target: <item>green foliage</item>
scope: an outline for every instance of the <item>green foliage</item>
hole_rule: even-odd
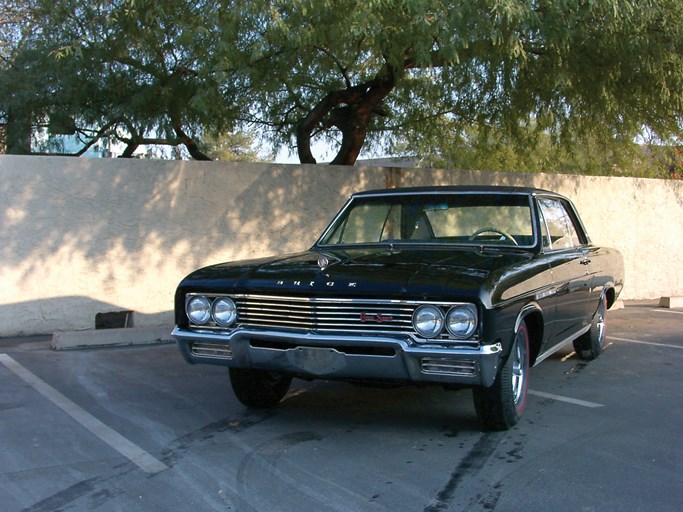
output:
[[[268,158],[272,159],[274,155],[260,155],[256,145],[254,134],[247,132],[237,132],[239,133],[225,134],[216,133],[210,134],[204,134],[200,142],[201,151],[214,160],[250,162],[258,162],[263,161]]]
[[[0,117],[9,125],[25,127],[27,123],[56,131],[74,130],[86,143],[107,132],[133,147],[144,143],[185,144],[195,157],[205,156],[197,145],[203,134],[245,131],[258,127],[273,145],[308,146],[318,138],[335,144],[355,134],[365,149],[381,148],[392,153],[409,150],[443,155],[450,162],[494,168],[560,169],[564,172],[594,172],[615,167],[621,169],[638,154],[631,141],[646,131],[663,144],[679,141],[683,126],[683,3],[678,0],[458,0],[124,0],[8,0],[9,23],[1,25]]]
[[[233,87],[217,72],[215,55],[219,54],[218,45],[224,43],[220,32],[229,27],[222,2],[171,0],[160,2],[137,0],[63,0],[57,1],[35,0],[32,10],[34,36],[27,39],[16,60],[3,70],[4,79],[0,84],[4,100],[0,105],[2,111],[29,110],[35,127],[54,128],[64,123],[54,121],[69,120],[86,146],[106,134],[128,144],[131,153],[138,145],[149,143],[196,146],[193,139],[205,130],[229,131],[234,127],[240,94],[231,94]]]
[[[519,145],[500,134],[487,130],[487,137],[483,138],[477,130],[470,129],[451,137],[444,137],[443,145],[437,152],[438,156],[428,159],[430,166],[474,170],[485,170],[511,172],[535,172],[592,175],[633,176],[656,178],[665,178],[674,177],[670,170],[673,161],[671,152],[659,146],[641,145],[628,140],[608,140],[585,137],[570,144],[555,144],[548,135],[539,135],[534,145]],[[407,154],[422,153],[414,147],[410,149],[404,147],[403,151]]]
[[[683,5],[677,0],[653,0],[635,3],[622,0],[580,0],[520,2],[516,0],[486,0],[451,2],[407,0],[397,1],[292,0],[273,3],[254,39],[248,72],[260,119],[273,129],[275,141],[291,142],[302,117],[320,108],[327,94],[344,91],[386,74],[388,68],[397,70],[395,86],[373,118],[367,142],[390,149],[405,146],[405,142],[419,140],[423,149],[439,150],[444,133],[464,132],[474,126],[486,141],[488,131],[502,135],[516,146],[531,148],[550,137],[550,143],[570,146],[580,139],[630,140],[647,128],[664,141],[680,135],[683,109]],[[319,123],[316,132],[332,141],[337,135],[330,111]]]

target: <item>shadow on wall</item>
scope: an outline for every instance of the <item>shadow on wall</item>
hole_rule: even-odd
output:
[[[611,176],[589,176],[566,174],[555,174],[520,172],[471,171],[440,169],[402,169],[395,169],[396,173],[392,174],[397,186],[417,186],[429,184],[442,185],[487,185],[533,187],[561,193],[571,198],[584,193],[587,187],[593,187],[593,200],[603,192],[608,196],[617,196],[633,188],[636,192],[651,190],[650,186],[654,184],[662,188],[675,199],[677,206],[683,208],[683,187],[679,180],[659,180],[644,178],[622,178]],[[638,203],[642,203],[643,198],[635,195],[624,198],[634,200]],[[614,191],[614,186],[621,182],[630,186]],[[612,186],[605,188],[605,183]],[[649,201],[652,196],[646,196]],[[598,185],[603,185],[602,190]]]
[[[355,168],[322,169],[316,166],[266,165],[236,163],[73,159],[69,158],[0,156],[0,280],[0,306],[9,312],[0,315],[0,336],[38,332],[30,325],[44,317],[55,321],[54,329],[88,328],[103,304],[116,304],[119,309],[136,311],[141,323],[162,316],[173,306],[173,294],[179,281],[190,271],[210,263],[302,250],[310,246],[348,196],[354,191],[385,186],[383,170],[368,171]],[[63,308],[63,297],[79,297],[79,303],[69,310]],[[27,302],[36,310],[27,316]]]
[[[223,252],[231,259],[251,258],[304,250],[312,245],[348,197],[357,190],[384,187],[384,176],[382,172],[345,168],[330,170],[316,166],[308,166],[306,170],[300,166],[271,166],[268,172],[256,174],[240,168],[231,169],[225,176],[224,188],[217,197],[211,192],[205,190],[205,180],[198,184],[197,190],[205,194],[199,201],[210,200],[218,207],[211,209],[217,214],[204,243],[217,243],[223,246]],[[224,177],[215,177],[220,180]]]
[[[78,296],[66,296],[56,298],[19,302],[11,304],[0,305],[0,325],[13,327],[9,334],[3,333],[1,337],[32,335],[50,335],[57,331],[92,329],[103,329],[133,327],[144,325],[173,325],[173,311],[169,310],[158,314],[148,315],[126,309],[118,305],[94,300],[88,297]],[[96,312],[85,316],[83,312]]]
[[[112,277],[120,266],[134,267],[138,256],[152,248],[158,253],[151,267],[149,259],[141,272],[151,272],[166,265],[169,255],[187,262],[188,269],[205,262],[207,255],[220,252],[261,254],[308,247],[352,191],[384,186],[384,174],[351,168],[331,171],[321,170],[319,180],[314,173],[302,171],[300,166],[263,166],[243,164],[77,159],[58,158],[2,156],[0,160],[0,201],[2,205],[0,254],[5,264],[21,265],[25,276],[50,271],[42,266],[43,260],[58,254],[71,254],[71,260],[82,259],[101,275],[105,287],[109,275],[101,270],[108,269]],[[118,254],[126,256],[115,261],[109,257]]]
[[[626,261],[629,298],[653,298],[682,289],[681,273],[664,267],[678,256],[683,229],[683,185],[660,180],[425,169],[246,164],[242,163],[127,160],[0,156],[0,289],[0,336],[41,333],[56,329],[87,329],[105,306],[135,312],[137,326],[165,324],[173,305],[173,295],[178,282],[192,270],[213,263],[293,252],[309,248],[352,192],[395,186],[495,184],[538,187],[560,192],[574,199],[594,242],[621,249]],[[643,258],[643,247],[659,259]]]
[[[426,185],[426,184],[464,186],[476,185],[487,186],[491,185],[517,187],[532,187],[556,192],[560,191],[570,197],[577,195],[580,190],[580,183],[585,177],[557,174],[547,174],[520,172],[491,172],[436,169],[423,170],[413,169],[401,169],[399,174],[396,178],[398,185],[404,187]]]

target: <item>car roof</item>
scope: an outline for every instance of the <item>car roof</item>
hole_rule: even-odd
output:
[[[546,190],[529,187],[499,186],[432,186],[428,187],[412,187],[402,188],[380,189],[371,190],[354,193],[352,197],[375,196],[379,196],[384,195],[388,196],[399,195],[424,194],[428,195],[435,194],[464,193],[486,193],[509,194],[542,195],[550,195],[560,197],[564,197],[559,194]]]

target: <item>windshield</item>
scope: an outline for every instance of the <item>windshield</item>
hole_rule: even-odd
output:
[[[453,193],[449,194],[424,194],[358,197],[353,199],[325,232],[318,244],[328,246],[388,243],[427,244],[452,244],[533,247],[535,243],[530,196],[521,194],[469,193]]]

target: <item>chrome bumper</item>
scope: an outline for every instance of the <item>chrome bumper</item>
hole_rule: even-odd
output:
[[[476,347],[458,346],[451,347],[420,345],[392,337],[377,336],[335,335],[242,329],[238,329],[229,333],[187,330],[176,327],[172,333],[185,359],[190,363],[218,364],[232,367],[265,369],[305,377],[327,379],[341,379],[382,380],[458,384],[489,387],[493,384],[501,361],[502,349],[500,343]]]

